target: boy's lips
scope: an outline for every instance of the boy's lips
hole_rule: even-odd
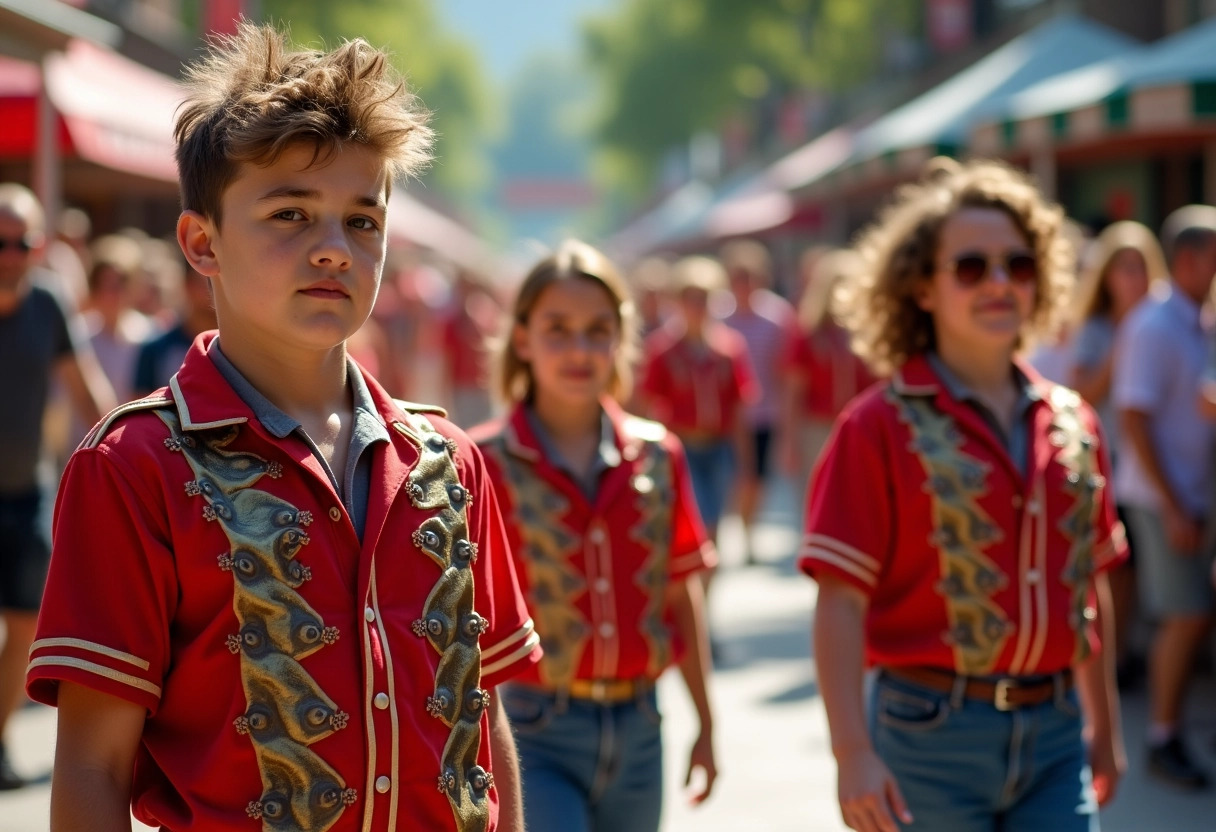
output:
[[[299,291],[311,297],[325,299],[342,299],[349,298],[349,292],[343,284],[337,280],[327,279],[310,285]]]

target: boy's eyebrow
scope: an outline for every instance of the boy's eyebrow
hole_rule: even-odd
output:
[[[287,185],[275,188],[258,198],[257,202],[265,202],[284,198],[308,200],[321,199],[321,194],[318,190]],[[383,211],[387,209],[384,201],[375,197],[366,195],[356,197],[354,201],[359,206],[377,209]]]

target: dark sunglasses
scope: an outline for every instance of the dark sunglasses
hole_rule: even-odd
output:
[[[0,253],[12,248],[24,253],[29,253],[33,248],[33,244],[29,237],[10,238],[0,237]]]
[[[1033,255],[1017,251],[994,259],[982,253],[967,253],[959,256],[953,262],[953,273],[960,286],[973,287],[978,285],[990,276],[992,265],[999,265],[1012,283],[1027,285],[1035,283],[1039,276],[1037,260]]]

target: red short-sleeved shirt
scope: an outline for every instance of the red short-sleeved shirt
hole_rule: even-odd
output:
[[[835,418],[849,401],[873,383],[875,379],[864,363],[850,348],[846,331],[831,323],[816,332],[797,331],[787,343],[782,363],[785,370],[800,376],[804,382],[803,406],[805,415],[812,418],[830,420]]]
[[[666,606],[666,587],[716,563],[716,553],[705,532],[693,498],[682,447],[661,425],[623,413],[615,403],[606,400],[603,405],[612,422],[622,461],[604,472],[593,503],[570,477],[546,458],[521,405],[505,419],[473,430],[499,494],[518,573],[545,650],[541,663],[518,678],[555,689],[575,680],[656,678],[678,655]]]
[[[757,400],[759,392],[748,356],[746,343],[738,333],[723,324],[711,324],[706,327],[704,345],[695,345],[680,333],[666,328],[658,330],[647,339],[645,346],[645,363],[639,390],[654,409],[654,417],[678,434],[729,436],[743,406]]]
[[[540,660],[539,644],[516,579],[493,489],[477,448],[444,418],[401,409],[370,376],[365,380],[392,440],[375,446],[363,544],[317,460],[300,438],[274,439],[222,377],[205,352],[210,334],[198,338],[168,390],[103,422],[68,463],[56,508],[53,558],[26,684],[32,698],[54,705],[59,681],[67,680],[140,704],[149,711],[135,766],[132,800],[137,819],[166,829],[455,830],[494,828],[496,816],[484,692]],[[484,822],[457,821],[457,809]]]
[[[841,416],[812,479],[800,567],[811,576],[831,575],[857,587],[871,598],[866,619],[867,661],[872,664],[933,666],[968,675],[1030,675],[1051,673],[1073,665],[1097,646],[1092,620],[1091,576],[1126,557],[1122,526],[1117,521],[1108,482],[1108,458],[1096,414],[1073,392],[1045,381],[1021,364],[1037,395],[1029,410],[1027,474],[1021,474],[1000,440],[972,407],[951,397],[924,357],[910,359],[891,381],[860,396]]]

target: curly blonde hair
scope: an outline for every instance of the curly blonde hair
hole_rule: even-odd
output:
[[[860,233],[855,246],[865,267],[838,287],[836,299],[843,324],[852,332],[854,349],[879,376],[891,373],[913,356],[935,349],[936,337],[932,316],[917,304],[917,293],[936,270],[940,232],[946,220],[967,208],[989,208],[1006,212],[1026,239],[1038,261],[1039,273],[1033,313],[1018,342],[1022,348],[1038,333],[1051,331],[1064,311],[1075,276],[1075,249],[1062,232],[1064,216],[1059,206],[1049,203],[1027,175],[1000,162],[981,160],[962,163],[941,157],[930,160],[920,181],[901,187],[875,223]]]
[[[269,26],[243,22],[234,35],[216,40],[205,57],[188,68],[185,80],[187,96],[180,109],[175,126],[176,153],[183,209],[196,211],[219,222],[221,194],[237,175],[240,163],[273,164],[287,148],[305,142],[313,147],[313,164],[323,163],[348,142],[369,147],[384,158],[392,179],[413,176],[429,163],[433,132],[426,126],[429,116],[388,61],[387,55],[361,39],[346,42],[330,52],[290,50],[284,34]]]
[[[516,294],[509,323],[499,343],[494,387],[499,397],[508,404],[531,400],[534,393],[534,380],[530,366],[515,351],[512,335],[515,326],[526,326],[530,315],[544,291],[553,284],[570,280],[588,280],[604,288],[613,301],[620,333],[620,340],[608,392],[615,399],[622,402],[628,399],[632,391],[633,367],[640,349],[635,307],[628,285],[611,261],[596,248],[577,240],[566,240],[554,252],[535,265],[525,278]]]

